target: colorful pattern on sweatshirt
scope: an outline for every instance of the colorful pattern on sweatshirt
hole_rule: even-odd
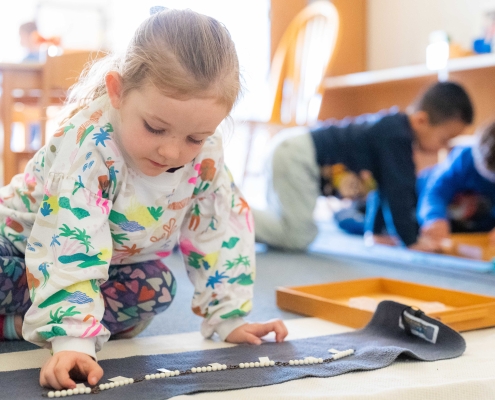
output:
[[[0,189],[0,233],[7,238],[25,255],[32,306],[25,315],[23,335],[25,339],[44,347],[55,347],[57,340],[66,349],[78,350],[77,340],[67,343],[68,338],[92,338],[97,352],[110,334],[101,324],[104,308],[100,285],[108,279],[109,264],[129,264],[166,257],[178,243],[183,254],[188,275],[194,286],[192,308],[195,313],[204,317],[202,332],[207,336],[247,314],[251,310],[252,287],[255,276],[254,237],[252,218],[249,207],[236,187],[224,162],[221,133],[217,132],[207,140],[199,155],[190,163],[173,172],[166,172],[156,177],[147,177],[129,166],[116,138],[115,121],[106,95],[71,118],[29,162],[24,173],[15,176],[10,184]],[[54,321],[53,314],[67,315]]]

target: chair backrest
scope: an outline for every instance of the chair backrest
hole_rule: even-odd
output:
[[[273,106],[270,119],[270,123],[286,125],[307,125],[316,122],[321,102],[321,83],[328,70],[337,41],[339,29],[339,16],[335,7],[330,1],[316,1],[304,8],[291,22],[281,39],[273,58],[270,74],[270,83],[273,96]]]
[[[70,52],[65,52],[61,55],[52,57],[47,57],[46,61],[44,65],[42,82],[43,84],[43,90],[67,90],[76,82],[86,65],[90,62],[106,54],[102,52],[90,51],[68,51]]]
[[[40,104],[42,114],[41,119],[41,142],[44,146],[46,137],[47,109],[50,105],[62,105],[66,99],[68,91],[72,85],[76,83],[82,72],[89,63],[99,58],[104,57],[107,53],[94,51],[64,51],[63,55],[48,57],[43,67],[42,82],[42,92]]]

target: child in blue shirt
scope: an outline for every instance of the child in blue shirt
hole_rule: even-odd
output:
[[[469,147],[457,147],[452,150],[445,161],[425,172],[425,176],[417,181],[423,184],[418,186],[419,195],[418,210],[418,221],[421,227],[421,237],[435,248],[440,251],[441,240],[448,237],[451,232],[485,232],[492,231],[495,227],[495,121],[478,130],[475,143]]]

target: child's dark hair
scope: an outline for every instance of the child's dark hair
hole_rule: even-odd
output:
[[[495,172],[495,121],[493,121],[480,128],[477,132],[477,141],[475,147],[476,154],[479,158],[479,160],[487,170]]]
[[[431,125],[437,125],[453,119],[458,119],[467,124],[471,124],[473,120],[474,116],[473,106],[469,97],[465,90],[458,84],[451,82],[439,82],[428,88],[423,94],[419,96],[415,103],[412,105],[413,111],[425,111],[428,115]]]

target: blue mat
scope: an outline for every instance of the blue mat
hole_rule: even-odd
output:
[[[318,236],[310,246],[309,251],[319,253],[349,257],[369,261],[381,261],[407,264],[417,266],[424,268],[437,268],[451,270],[455,269],[460,270],[487,273],[495,273],[495,263],[482,261],[446,255],[421,252],[409,250],[405,248],[382,245],[377,245],[370,247],[364,245],[363,236],[346,234],[339,230],[334,224],[328,223],[318,223],[319,232]]]

